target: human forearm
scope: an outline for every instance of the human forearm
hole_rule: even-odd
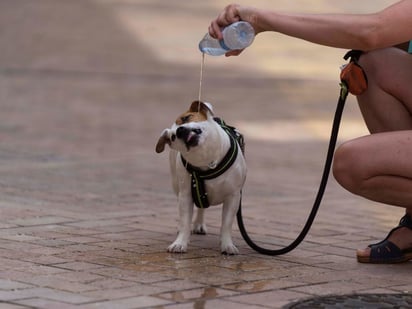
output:
[[[256,12],[255,22],[260,31],[273,31],[322,45],[341,48],[367,50],[376,48],[377,42],[374,34],[379,32],[380,25],[378,21],[379,17],[373,14],[369,15],[342,15],[336,14],[332,15],[312,14],[295,14],[279,13],[260,10]]]
[[[322,45],[348,49],[370,50],[392,46],[412,39],[412,21],[410,17],[412,12],[412,0],[403,0],[379,12],[371,14],[300,14],[282,13],[233,4],[226,7],[212,23],[209,28],[210,34],[218,39],[222,38],[221,29],[229,24],[239,20],[243,20],[251,23],[257,33],[265,31],[273,31]],[[234,55],[239,51],[229,52]]]

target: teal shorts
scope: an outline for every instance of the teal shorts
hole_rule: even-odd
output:
[[[409,42],[408,53],[411,53],[412,55],[412,41]]]

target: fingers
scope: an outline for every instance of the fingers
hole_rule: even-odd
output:
[[[210,25],[208,29],[210,35],[214,38],[219,40],[223,39],[223,36],[220,28],[215,19]]]
[[[233,50],[229,51],[224,55],[227,57],[233,56],[237,56],[242,53],[243,49],[239,50]]]
[[[218,17],[214,20],[212,21],[209,27],[209,34],[213,37],[219,40],[223,38],[222,35],[221,29],[237,21],[240,21],[241,19],[238,12],[238,5],[232,4],[228,6],[218,15]]]
[[[222,29],[231,24],[238,21],[241,21],[242,19],[239,13],[240,6],[235,4],[231,4],[226,7],[218,16],[217,18],[212,21],[208,29],[210,35],[214,38],[219,40],[223,40]],[[237,56],[242,53],[243,49],[241,50],[233,50],[229,51],[224,55],[227,57],[233,56]]]
[[[225,23],[225,26],[228,26],[227,25],[235,22],[240,20],[240,18],[238,10],[239,5],[230,5],[226,7],[226,8],[222,14],[223,14],[222,19]]]

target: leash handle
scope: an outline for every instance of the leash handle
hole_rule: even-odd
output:
[[[318,211],[327,185],[327,183],[331,168],[341,120],[348,93],[355,89],[357,94],[361,94],[356,90],[362,89],[361,93],[367,90],[367,82],[366,75],[357,62],[361,54],[359,51],[350,51],[344,56],[345,60],[351,57],[350,63],[342,69],[342,73],[346,68],[346,74],[341,74],[340,92],[332,126],[330,139],[321,181],[312,209],[302,230],[296,239],[286,247],[278,249],[267,249],[256,244],[249,236],[246,230],[243,220],[241,208],[241,201],[240,199],[239,208],[237,214],[237,220],[240,232],[247,244],[253,249],[261,254],[273,256],[286,254],[294,249],[303,241],[310,229]],[[352,75],[352,68],[355,68],[356,72]],[[357,84],[359,80],[362,81],[360,85]],[[360,75],[359,68],[362,70]],[[359,76],[364,78],[358,79]],[[356,79],[353,78],[354,75]]]

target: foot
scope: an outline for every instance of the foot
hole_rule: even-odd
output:
[[[412,247],[412,230],[406,227],[402,227],[392,233],[393,234],[389,236],[388,240],[392,242],[402,250]],[[371,249],[372,248],[368,247],[364,249],[358,249],[357,251],[357,255],[365,257],[369,256]]]
[[[392,230],[388,235],[386,239],[376,244],[370,245],[366,248],[357,250],[357,257],[359,262],[370,263],[387,263],[407,261],[412,258],[412,234],[411,219],[409,218],[405,219],[406,215],[401,221],[400,225]],[[396,258],[391,257],[392,251]],[[374,257],[371,256],[372,253]],[[378,254],[378,257],[375,255]]]
[[[173,253],[183,253],[187,252],[187,249],[189,241],[190,234],[190,230],[186,230],[184,231],[180,231],[175,241],[168,247],[167,251]]]
[[[239,251],[236,246],[232,243],[231,244],[223,245],[221,245],[221,253],[224,255],[235,255],[239,254]]]
[[[227,255],[235,255],[239,254],[239,252],[237,248],[233,243],[231,238],[230,235],[226,235],[221,237],[221,253]]]
[[[170,245],[167,250],[168,252],[173,253],[186,253],[187,251],[187,244],[178,242],[175,241],[175,242]]]

